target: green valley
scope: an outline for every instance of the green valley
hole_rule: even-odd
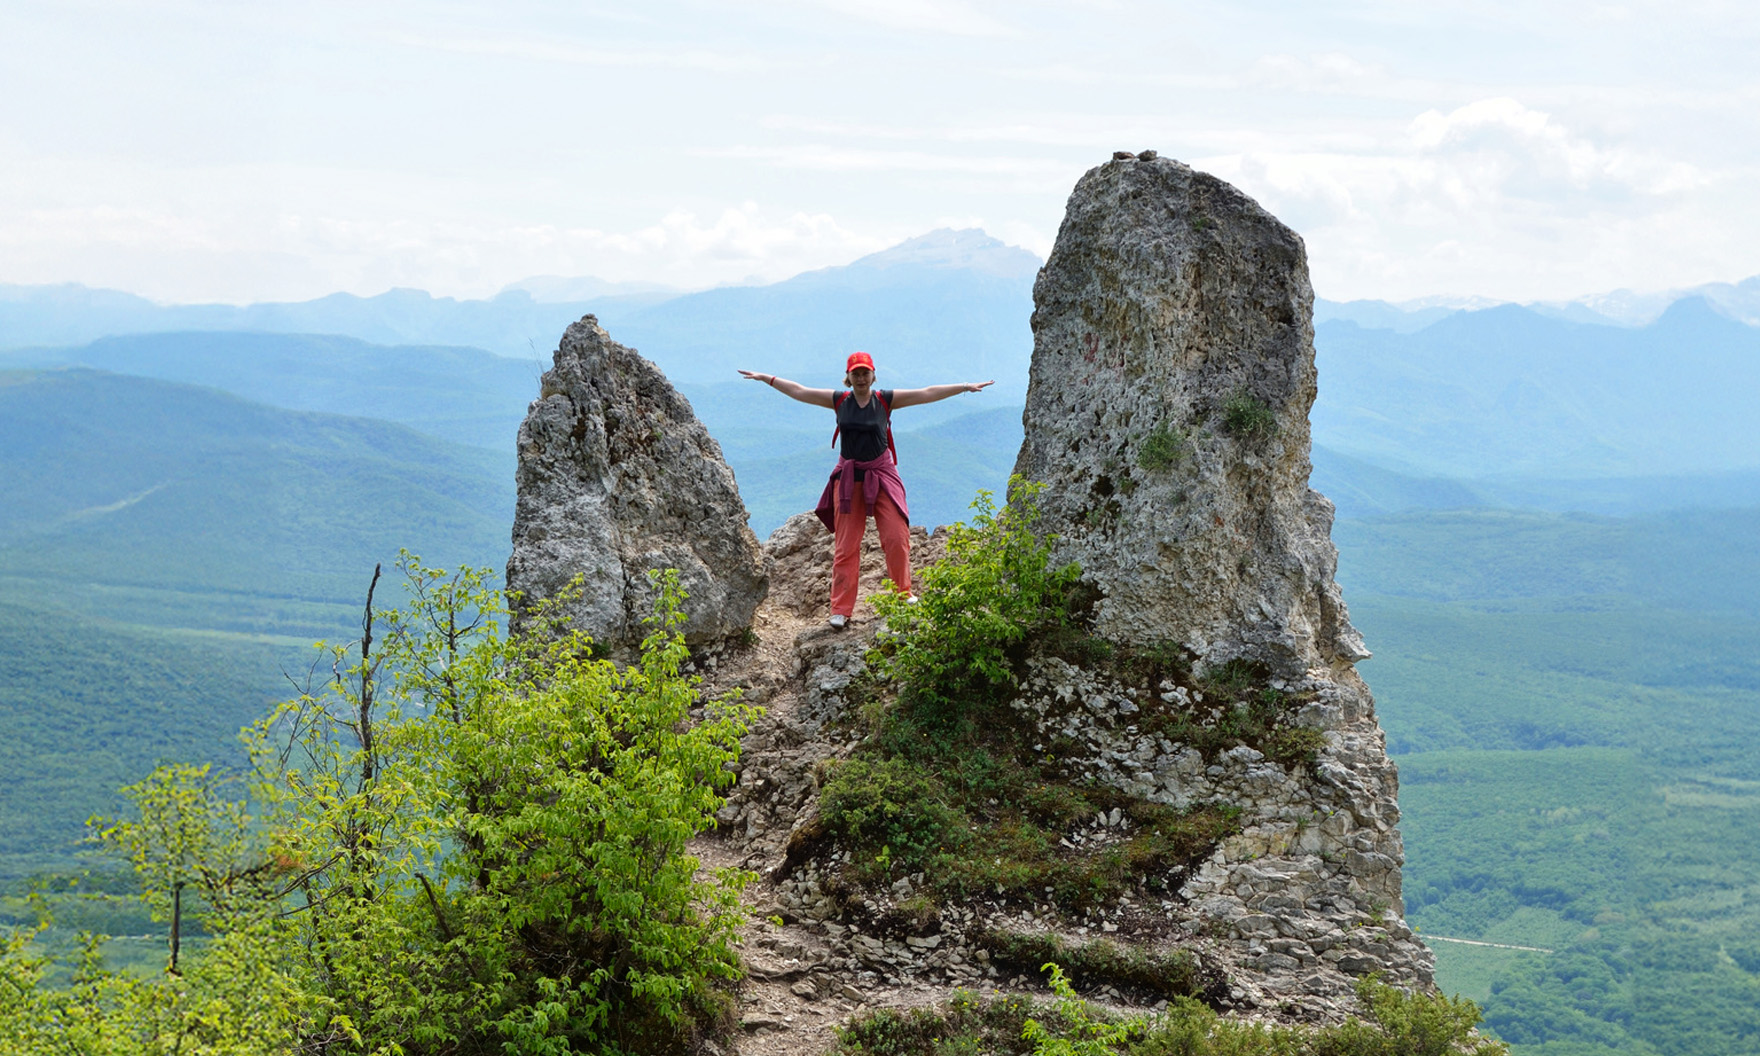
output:
[[[1401,768],[1407,916],[1437,952],[1439,984],[1483,1003],[1489,1026],[1522,1053],[1630,1052],[1693,1056],[1760,1052],[1760,844],[1760,626],[1754,541],[1760,530],[1760,510],[1618,519],[1502,511],[1456,511],[1339,523],[1342,577],[1355,621],[1379,655],[1360,668],[1377,693],[1389,744]]]
[[[446,443],[383,421],[273,409],[208,389],[84,370],[0,374],[0,603],[0,771],[8,777],[0,797],[0,879],[71,867],[86,816],[116,802],[115,789],[169,759],[237,762],[233,735],[308,675],[318,638],[344,641],[358,634],[359,608],[375,563],[391,565],[403,545],[440,564],[503,562],[512,504],[511,460],[497,453]]]

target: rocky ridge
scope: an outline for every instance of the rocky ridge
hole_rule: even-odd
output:
[[[1028,660],[1011,707],[1070,782],[1115,789],[1131,802],[1226,809],[1237,824],[1188,867],[1137,881],[1114,902],[1083,908],[1018,897],[929,898],[935,880],[915,872],[874,890],[849,883],[850,849],[814,836],[820,789],[831,768],[863,751],[858,712],[874,703],[859,679],[878,624],[866,608],[842,635],[823,627],[829,538],[804,514],[766,542],[772,594],[756,612],[753,648],[721,662],[709,680],[766,705],[715,835],[698,842],[705,861],[755,869],[741,1053],[817,1053],[832,1044],[831,1026],[860,1010],[937,1003],[958,991],[1041,992],[1039,974],[1018,949],[1082,951],[1105,939],[1151,959],[1189,957],[1191,991],[1236,1015],[1330,1022],[1355,1013],[1354,980],[1372,974],[1399,986],[1430,987],[1434,960],[1402,919],[1396,774],[1375,717],[1373,697],[1350,665],[1365,655],[1334,584],[1329,503],[1307,488],[1306,410],[1315,390],[1306,274],[1299,241],[1231,187],[1166,160],[1121,159],[1092,172],[1077,186],[1065,230],[1041,280],[1034,376],[1020,466],[1048,483],[1041,500],[1053,524],[1068,531],[1060,554],[1081,559],[1094,597],[1093,630],[1104,639],[1181,652],[1189,665],[1145,679],[1122,665],[1039,652]],[[1119,847],[1132,836],[1132,810],[1111,809],[1062,831],[1057,852],[1073,859]],[[1272,701],[1269,731],[1301,731],[1300,752],[1240,737],[1195,743],[1253,700]],[[1153,1009],[1167,997],[1140,979],[1096,977],[1087,996],[1123,1010]],[[1086,359],[1085,312],[1117,323],[1116,360]],[[1246,294],[1202,283],[1181,300],[1158,287],[1194,273],[1259,284]],[[1130,216],[1167,212],[1172,230],[1148,238]],[[1074,279],[1084,254],[1117,268],[1115,277]],[[1140,457],[1145,435],[1176,438],[1167,460]],[[1230,425],[1229,401],[1259,414],[1252,429]],[[1179,334],[1135,329],[1150,319],[1178,321]],[[878,585],[878,554],[867,554],[865,591]],[[935,555],[939,541],[919,537],[913,560]],[[1121,235],[1128,245],[1092,244],[1095,230]],[[1219,673],[1250,682],[1239,692],[1220,690]],[[1102,300],[1083,310],[1077,287]],[[1221,245],[1236,272],[1211,259]]]
[[[1249,746],[1233,747],[1206,764],[1196,751],[1141,732],[1139,699],[1104,674],[1051,658],[1037,663],[1016,702],[1047,738],[1084,730],[1085,751],[1067,761],[1071,770],[1161,803],[1225,803],[1241,810],[1244,824],[1165,894],[1150,895],[1139,887],[1096,913],[1075,913],[1051,903],[979,898],[923,912],[916,898],[928,886],[922,873],[900,877],[883,891],[852,891],[840,878],[849,853],[833,846],[797,862],[790,841],[812,825],[825,768],[858,752],[860,740],[849,735],[852,687],[880,624],[864,605],[848,632],[825,628],[822,594],[830,539],[805,514],[784,525],[767,543],[774,594],[755,613],[756,644],[704,670],[711,692],[737,687],[768,712],[747,740],[737,785],[720,815],[718,831],[695,845],[706,866],[739,865],[763,878],[747,892],[752,916],[745,938],[750,979],[742,991],[742,1054],[818,1053],[832,1046],[834,1027],[861,1011],[937,1004],[959,991],[1045,993],[1036,969],[996,956],[997,935],[1052,936],[1073,947],[1105,937],[1152,953],[1194,952],[1210,1003],[1243,1015],[1332,1022],[1356,1012],[1352,983],[1371,972],[1399,985],[1429,986],[1432,960],[1400,917],[1395,788],[1372,714],[1336,722],[1311,769],[1274,763]],[[1097,853],[1129,835],[1131,821],[1116,808],[1063,834],[1070,855]],[[1154,1009],[1166,995],[1130,985],[1105,983],[1088,991],[1089,998],[1126,1012]],[[940,543],[919,531],[913,564],[935,559]],[[864,594],[879,587],[880,556],[865,554]],[[1315,699],[1307,708],[1344,707]]]
[[[1125,877],[1101,902],[1062,899],[1047,887],[982,888],[951,898],[944,878],[893,868],[877,883],[866,850],[841,843],[821,822],[821,793],[842,764],[874,755],[872,715],[895,705],[898,687],[875,687],[866,658],[882,626],[865,602],[844,632],[825,625],[831,538],[809,513],[794,517],[759,548],[717,448],[653,365],[611,341],[590,317],[570,329],[520,436],[520,512],[509,584],[545,596],[578,570],[591,578],[575,618],[606,641],[630,643],[648,568],[675,564],[692,595],[690,635],[706,695],[736,689],[768,710],[752,732],[716,831],[692,845],[705,865],[752,868],[737,1051],[748,1054],[818,1053],[833,1045],[832,1027],[867,1009],[935,1004],[961,991],[1043,993],[1037,966],[1051,956],[1100,964],[1081,984],[1089,998],[1130,1012],[1154,1008],[1181,992],[1242,1016],[1332,1022],[1355,1013],[1354,980],[1373,973],[1398,986],[1429,987],[1434,960],[1401,919],[1397,782],[1368,690],[1351,665],[1366,654],[1334,584],[1329,503],[1308,488],[1307,412],[1315,385],[1306,267],[1299,239],[1231,186],[1149,154],[1119,157],[1084,176],[1037,289],[1033,378],[1019,469],[1045,486],[1039,500],[1063,557],[1082,562],[1083,640],[1068,648],[1034,642],[1018,659],[1019,684],[1002,706],[1038,779],[1104,792],[1109,807],[1060,824],[1052,864],[1115,858],[1166,812],[1206,812],[1219,823],[1182,859]],[[913,529],[913,562],[919,569],[942,556],[946,536]],[[863,596],[879,589],[881,560],[872,539],[863,565]]]

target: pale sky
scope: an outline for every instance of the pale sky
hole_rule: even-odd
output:
[[[446,3],[0,0],[0,283],[86,282],[174,302],[290,299],[409,286],[451,296],[484,296],[528,275],[585,275],[686,286],[773,279],[848,260],[940,226],[975,227],[1044,255],[1076,178],[1116,150],[1152,148],[1235,182],[1306,237],[1317,292],[1332,299],[1476,295],[1521,301],[1738,280],[1760,269],[1760,6],[1747,2],[1600,3],[1571,1],[1138,3],[1131,0],[776,0]]]

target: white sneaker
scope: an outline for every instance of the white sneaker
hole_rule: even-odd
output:
[[[919,603],[919,597],[914,594],[910,594],[907,600],[907,604],[915,605]]]
[[[828,622],[832,628],[840,630],[846,626],[849,618],[842,614],[832,614]]]

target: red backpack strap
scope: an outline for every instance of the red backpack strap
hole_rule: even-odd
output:
[[[886,413],[886,423],[887,445],[892,454],[896,466],[898,458],[890,424],[890,403],[877,388],[874,392],[875,396],[880,402]]]

